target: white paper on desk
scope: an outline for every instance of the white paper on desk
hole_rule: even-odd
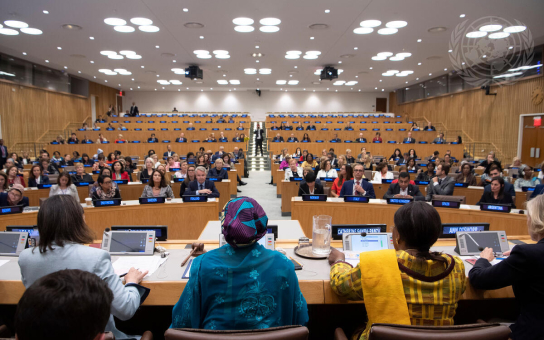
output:
[[[9,262],[9,260],[0,260],[0,266],[1,266]]]
[[[113,263],[113,267],[116,274],[121,275],[126,273],[133,267],[143,272],[147,270],[150,272],[144,277],[146,278],[150,277],[168,258],[162,258],[158,256],[122,256],[117,260]]]

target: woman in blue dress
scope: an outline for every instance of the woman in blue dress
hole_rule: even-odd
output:
[[[293,264],[289,258],[279,252],[266,249],[257,242],[267,231],[268,218],[262,207],[252,198],[242,197],[228,201],[221,214],[222,232],[228,244],[204,254],[194,259],[190,271],[190,278],[178,302],[173,309],[171,328],[187,328],[221,330],[236,330],[259,329],[290,325],[306,325],[308,321],[308,313],[306,301],[300,290]]]

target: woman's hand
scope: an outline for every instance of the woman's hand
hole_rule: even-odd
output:
[[[128,285],[128,283],[132,283],[139,284],[142,280],[148,273],[148,270],[142,272],[132,267],[129,271],[125,276],[125,281]]]
[[[342,261],[346,260],[345,259],[345,254],[336,249],[332,247],[331,246],[331,251],[329,255],[328,260],[329,264],[331,265],[337,261],[341,260]]]
[[[492,262],[495,258],[492,248],[487,247],[480,253],[480,257],[485,259],[489,261],[490,262]]]

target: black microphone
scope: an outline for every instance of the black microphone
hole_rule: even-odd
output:
[[[482,246],[478,247],[479,252],[480,251],[483,251],[484,249],[484,247],[480,247]]]
[[[367,233],[365,232],[361,232],[361,236],[364,237],[368,236],[367,235]]]
[[[110,230],[110,228],[105,228],[104,232],[105,236]]]

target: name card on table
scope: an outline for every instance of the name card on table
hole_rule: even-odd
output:
[[[305,201],[325,201],[327,200],[327,196],[325,195],[302,195],[302,200]]]
[[[455,183],[454,186],[457,187],[463,187],[465,188],[469,186],[469,183]]]
[[[119,198],[111,198],[113,199],[94,200],[93,201],[93,205],[96,207],[117,206],[120,206],[121,204],[121,199]]]
[[[299,182],[303,180],[303,178],[301,177],[290,177],[290,182]]]
[[[139,199],[139,203],[142,204],[150,204],[161,203],[165,203],[166,197],[162,196],[158,196],[160,197],[152,197],[144,198],[140,197]]]
[[[207,202],[207,196],[205,195],[184,195],[183,197],[182,195],[183,202],[187,203],[196,202]]]
[[[347,196],[344,196],[344,202],[349,202],[364,203],[368,203],[370,198],[367,196],[345,195]]]
[[[531,187],[523,186],[522,189],[523,192],[533,192],[535,189],[535,187]]]
[[[387,200],[387,204],[392,204],[403,205],[408,203],[413,202],[414,199],[412,198],[388,198]]]
[[[393,181],[393,179],[382,179],[382,184],[391,184]]]
[[[128,179],[114,180],[116,179],[112,180],[112,182],[115,182],[117,184],[128,184]]]
[[[324,177],[320,177],[320,180],[326,182],[334,182],[335,178]]]
[[[89,186],[90,184],[94,184],[91,182],[74,182],[73,184],[77,187],[80,187]]]
[[[415,184],[418,185],[427,185],[431,182],[429,181],[421,181],[415,180]]]
[[[480,210],[485,211],[498,212],[502,212],[509,213],[511,210],[511,205],[509,204],[489,204],[485,203],[480,205]]]
[[[211,177],[207,178],[207,179],[213,182],[222,182],[223,178],[217,177]]]
[[[9,214],[22,213],[23,209],[23,207],[19,205],[15,205],[17,206],[4,207],[0,208],[0,215],[5,215]]]
[[[461,203],[459,202],[451,201],[435,200],[433,198],[432,202],[432,205],[435,207],[453,208],[457,209],[460,208]]]

